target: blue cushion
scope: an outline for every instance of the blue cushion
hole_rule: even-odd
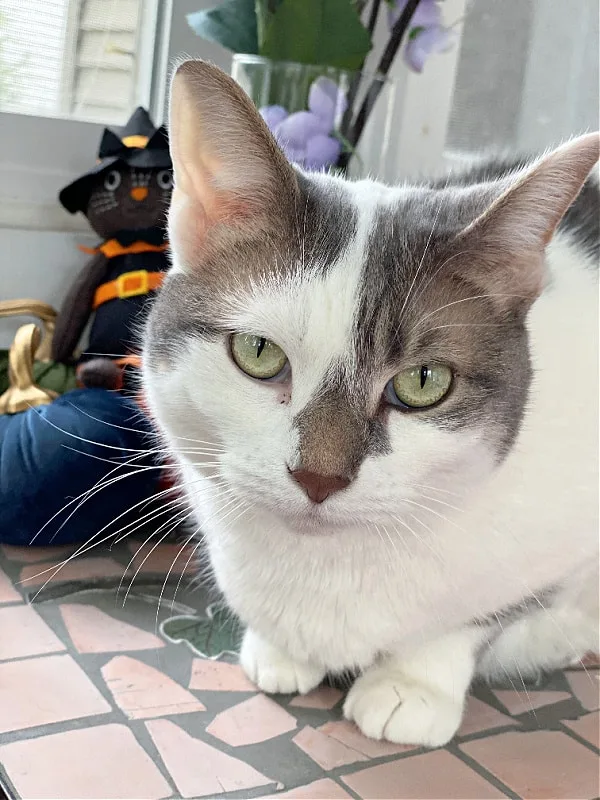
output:
[[[76,389],[59,397],[51,404],[17,414],[0,416],[0,542],[18,545],[61,544],[86,541],[95,536],[99,539],[121,528],[125,522],[142,513],[139,508],[126,514],[132,507],[150,497],[157,489],[160,469],[142,471],[122,464],[140,453],[133,452],[152,448],[151,427],[134,402],[118,393],[99,389]],[[110,478],[124,477],[76,502],[71,502],[105,480],[111,472]],[[153,458],[147,453],[134,464],[144,467],[154,464]],[[103,533],[98,532],[109,525]]]

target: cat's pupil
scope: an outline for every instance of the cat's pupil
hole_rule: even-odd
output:
[[[421,366],[420,375],[420,385],[421,389],[423,389],[427,380],[429,373],[429,368],[426,366]]]
[[[264,348],[266,343],[266,339],[261,337],[259,340],[257,348],[257,359],[261,357],[260,356]]]

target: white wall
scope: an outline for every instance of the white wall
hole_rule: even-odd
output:
[[[599,46],[599,0],[570,0],[568,5],[560,0],[535,0],[531,37],[516,136],[518,146],[524,150],[544,148],[585,130],[597,130],[599,123]]]
[[[45,301],[58,309],[65,293],[79,271],[89,257],[77,250],[77,242],[94,243],[93,239],[72,233],[8,229],[0,229],[0,298],[30,298]],[[0,319],[0,347],[8,347],[20,325],[33,320],[25,318]]]
[[[598,72],[599,57],[599,0],[471,0],[463,35],[447,143],[448,152],[461,153],[483,148],[514,149],[525,152],[543,149],[572,135],[598,126],[599,104]]]
[[[97,238],[91,234],[85,218],[68,214],[58,203],[58,192],[73,179],[93,166],[103,126],[93,124],[0,113],[0,263],[0,299],[31,298],[48,302],[57,307],[71,282],[88,257],[77,249],[77,244],[94,244]],[[0,348],[9,346],[17,328],[24,320],[0,320]]]

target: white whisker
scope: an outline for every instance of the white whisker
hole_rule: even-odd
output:
[[[439,204],[426,244],[421,258],[403,304],[398,315],[398,319],[402,320],[404,312],[411,297],[412,292],[421,272],[437,223],[443,203],[443,197],[442,197]]]
[[[508,298],[531,299],[525,296],[509,293],[483,293],[485,294],[474,295],[447,303],[439,307],[433,311],[426,314],[417,321],[413,327],[413,331],[417,328],[427,319],[443,310],[466,302],[480,299],[503,298]]]

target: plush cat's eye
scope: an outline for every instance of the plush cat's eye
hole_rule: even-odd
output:
[[[394,404],[413,409],[421,409],[436,405],[448,392],[452,383],[452,371],[447,365],[422,365],[405,369],[397,374],[390,382],[386,391],[388,398]]]
[[[104,188],[108,191],[115,191],[119,186],[121,182],[121,173],[117,170],[111,170],[106,174],[104,181]]]
[[[282,373],[288,362],[287,357],[280,347],[266,338],[249,334],[235,334],[231,336],[230,345],[232,358],[238,367],[245,373],[251,377],[260,380],[266,380],[274,378]]]
[[[156,178],[157,183],[160,189],[164,190],[168,190],[172,188],[173,184],[173,178],[172,174],[170,170],[162,170],[157,173]]]

